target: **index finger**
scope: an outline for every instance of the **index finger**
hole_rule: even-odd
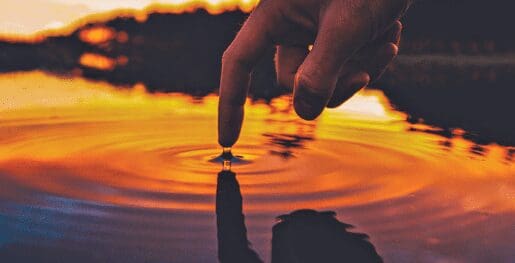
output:
[[[273,22],[270,18],[271,14],[264,11],[263,10],[270,1],[263,1],[249,17],[232,43],[224,53],[222,60],[222,70],[220,84],[220,89],[218,111],[218,141],[221,146],[226,147],[231,147],[237,140],[239,136],[242,124],[244,112],[244,105],[247,95],[250,77],[251,72],[259,59],[267,49],[273,45],[272,41],[269,36],[270,29]]]

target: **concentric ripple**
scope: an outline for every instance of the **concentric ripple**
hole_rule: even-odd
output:
[[[50,101],[26,96],[22,104],[12,103],[0,111],[0,229],[0,248],[7,246],[40,246],[81,250],[96,250],[116,258],[116,253],[133,253],[133,261],[212,262],[216,257],[216,231],[213,217],[218,174],[222,168],[220,160],[221,149],[216,143],[216,97],[205,98],[201,104],[193,102],[185,95],[151,95],[134,91],[117,91],[106,84],[89,82],[79,79],[63,81],[40,73],[26,73],[8,77],[30,88],[34,82],[50,85],[47,96],[57,98]],[[507,149],[493,145],[485,146],[486,154],[480,156],[469,153],[471,143],[461,138],[452,139],[452,147],[443,148],[440,137],[434,134],[411,132],[403,114],[390,109],[384,96],[379,91],[364,91],[342,107],[326,113],[316,122],[299,122],[283,97],[270,104],[249,105],[241,139],[233,149],[232,171],[237,175],[243,198],[249,236],[258,251],[267,258],[272,225],[276,216],[298,209],[335,210],[340,217],[369,234],[388,260],[394,261],[399,249],[410,251],[407,262],[428,261],[414,257],[422,252],[441,261],[467,256],[479,258],[486,253],[482,236],[471,238],[468,226],[487,232],[492,248],[515,242],[515,237],[505,235],[514,222],[515,171],[512,162],[503,157]],[[454,247],[465,254],[455,255],[446,247]],[[459,222],[460,227],[451,228],[449,222]]]

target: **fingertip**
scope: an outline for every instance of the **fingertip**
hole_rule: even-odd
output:
[[[238,139],[239,136],[238,135],[234,136],[228,134],[224,134],[220,133],[218,136],[218,144],[223,147],[231,147],[235,144]]]
[[[338,107],[344,103],[346,101],[335,101],[331,100],[326,107],[329,109],[333,109]]]
[[[293,98],[294,109],[298,116],[305,120],[313,120],[317,118],[321,113],[325,107],[332,93],[332,91],[330,95],[326,90],[319,88],[321,84],[317,85],[312,84],[307,79],[302,73],[298,73],[295,79],[295,87],[294,91]]]
[[[223,147],[231,147],[235,144],[238,139],[240,134],[244,115],[243,106],[230,106],[222,105],[219,107],[218,128],[218,143]]]
[[[317,95],[306,90],[306,88],[297,88],[294,94],[294,110],[298,116],[305,120],[314,120],[320,115],[324,108],[326,103],[325,100],[317,96]]]
[[[294,101],[294,109],[297,115],[301,118],[308,121],[314,120],[320,115],[323,110],[323,106],[322,109],[316,108],[313,107],[310,103],[305,101],[301,99],[297,99],[295,100]]]
[[[230,147],[232,147],[235,143],[235,141],[229,141],[219,138],[218,142],[220,146],[225,148]]]
[[[229,136],[228,136],[224,133],[219,133],[218,140],[219,145],[222,147],[232,147],[236,142],[238,138],[236,137],[237,138]]]

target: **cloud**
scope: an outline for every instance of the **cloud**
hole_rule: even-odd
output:
[[[58,2],[46,0],[24,0],[22,3],[18,0],[2,0],[2,7],[0,10],[0,33],[15,34],[31,34],[46,29],[48,25],[68,24],[79,18],[92,13],[94,11],[86,5],[79,3],[83,1]]]

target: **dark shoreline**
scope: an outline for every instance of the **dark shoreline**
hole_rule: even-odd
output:
[[[507,12],[506,8],[515,4],[501,4],[494,10],[482,11],[481,1],[447,1],[439,0],[431,3],[423,2],[416,3],[405,19],[405,30],[401,47],[401,54],[383,78],[372,86],[383,90],[396,108],[409,114],[411,122],[423,121],[428,124],[439,126],[444,130],[459,128],[466,130],[468,138],[479,144],[496,143],[507,146],[515,146],[515,125],[512,120],[515,77],[515,36],[508,36],[503,28],[493,26],[515,18],[503,14]],[[217,91],[220,72],[221,56],[248,14],[238,11],[227,12],[219,15],[211,15],[201,9],[193,13],[177,15],[169,14],[150,14],[145,22],[141,23],[132,18],[118,18],[102,23],[88,24],[67,36],[50,37],[40,43],[26,43],[0,42],[0,73],[39,70],[62,76],[78,75],[90,79],[106,81],[120,87],[129,87],[142,82],[150,92],[183,92],[199,98]],[[267,101],[290,91],[275,84],[275,71],[273,67],[273,49],[254,70],[249,97]],[[103,27],[126,34],[129,38],[124,42],[111,39],[103,43],[91,44],[82,41],[79,36],[81,31],[95,27]],[[98,55],[115,62],[122,56],[128,63],[116,65],[111,69],[99,69],[78,63],[85,53]],[[428,17],[431,11],[441,10],[438,21],[434,21],[435,25],[448,27],[432,27]],[[499,15],[488,21],[478,21],[477,17],[482,12],[489,17],[491,11]],[[454,15],[457,10],[461,10],[459,22]]]

